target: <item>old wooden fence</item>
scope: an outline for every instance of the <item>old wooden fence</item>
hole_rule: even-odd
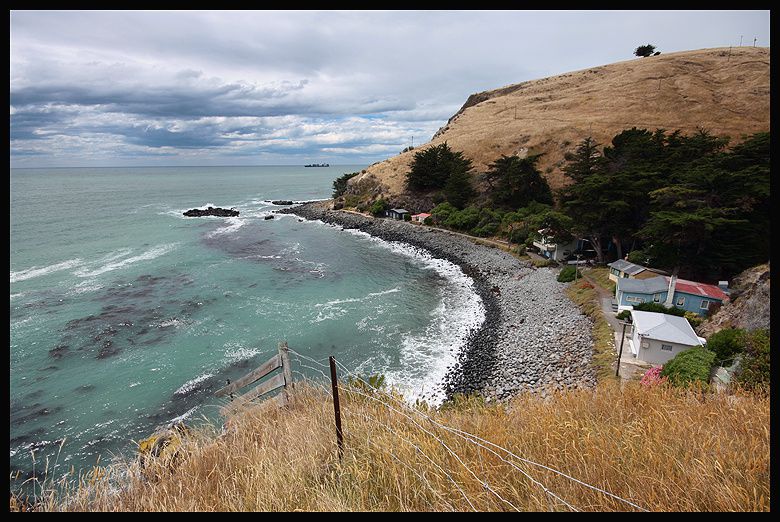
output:
[[[220,413],[224,416],[246,405],[250,401],[280,388],[284,388],[281,393],[264,402],[269,406],[286,406],[289,401],[289,391],[292,387],[293,383],[287,343],[282,341],[278,346],[278,352],[267,361],[243,377],[217,391],[214,396],[219,397],[229,396],[233,400],[221,409]],[[267,376],[280,367],[282,371],[266,380],[248,392],[235,398],[232,396],[239,390]]]

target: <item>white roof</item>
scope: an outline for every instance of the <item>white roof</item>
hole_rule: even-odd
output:
[[[638,334],[647,338],[657,340],[692,346],[697,346],[703,344],[686,318],[682,317],[661,313],[631,310],[633,324]]]

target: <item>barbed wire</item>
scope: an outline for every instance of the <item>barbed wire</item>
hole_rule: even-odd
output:
[[[546,465],[519,456],[510,450],[466,431],[444,425],[418,409],[409,407],[409,404],[380,389],[374,388],[360,376],[354,373],[339,361],[334,359],[336,365],[350,376],[365,384],[402,407],[406,410],[423,417],[434,425],[466,440],[489,451],[521,473],[538,486],[546,493],[573,510],[578,511],[575,507],[561,498],[512,462],[508,461],[483,444],[487,444],[502,451],[507,455],[527,464],[541,468],[561,476],[574,482],[615,499],[642,511],[648,510],[628,500],[596,486],[589,484],[570,475]],[[408,418],[408,416],[393,408],[383,401],[354,389],[350,386],[350,391],[369,398],[382,404],[394,411]],[[291,352],[322,367],[330,367],[316,360],[290,349]],[[439,440],[443,444],[441,440],[410,418],[421,429]],[[308,367],[327,377],[325,373],[310,367]],[[460,458],[455,457],[464,465]]]
[[[589,488],[621,501],[638,509],[644,511],[648,510],[628,500],[624,499],[605,490],[582,481],[565,473],[540,463],[518,456],[511,451],[503,447],[481,438],[471,433],[461,430],[443,425],[421,411],[414,408],[410,408],[408,404],[381,390],[376,390],[408,410],[427,419],[427,420],[440,427],[464,438],[469,437],[488,444],[505,452],[509,455],[521,461],[547,470],[557,474]],[[345,366],[334,359],[337,366],[343,369],[345,372],[367,384],[361,377],[354,374]],[[576,511],[576,509],[571,506],[562,499],[557,499]]]

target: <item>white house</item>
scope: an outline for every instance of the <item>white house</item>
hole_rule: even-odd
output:
[[[629,344],[632,354],[638,359],[657,366],[662,365],[673,358],[679,353],[694,347],[704,345],[706,340],[697,335],[686,318],[668,314],[631,310],[633,332]]]
[[[574,239],[568,243],[564,244],[560,244],[554,243],[552,238],[545,235],[546,230],[538,230],[538,232],[542,239],[533,241],[533,245],[540,250],[540,255],[558,262],[562,261],[574,251],[577,247],[578,241]]]

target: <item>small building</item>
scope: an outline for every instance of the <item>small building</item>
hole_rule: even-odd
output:
[[[431,216],[431,214],[427,213],[418,213],[420,214],[415,214],[411,216],[411,221],[414,222],[418,223],[422,223],[424,222],[426,218]]]
[[[403,220],[405,215],[408,215],[409,213],[407,210],[399,208],[395,208],[386,211],[386,216],[392,218],[392,219]]]
[[[606,265],[609,267],[609,279],[616,283],[619,278],[647,279],[661,275],[670,275],[664,271],[635,264],[623,259],[619,259]]]
[[[539,230],[538,232],[542,239],[533,241],[533,245],[539,249],[541,255],[547,258],[558,262],[562,261],[578,248],[579,243],[576,239],[564,244],[562,243],[555,243],[551,237],[545,235],[546,230]]]
[[[635,358],[653,365],[663,365],[681,352],[706,343],[705,339],[697,336],[687,319],[667,314],[631,310],[633,330],[629,343],[630,349]]]
[[[680,279],[674,276],[657,276],[645,279],[618,278],[616,288],[616,299],[619,311],[632,309],[636,304],[651,302],[669,307],[673,306],[702,315],[706,315],[712,305],[720,305],[728,299],[728,295],[718,286]]]

